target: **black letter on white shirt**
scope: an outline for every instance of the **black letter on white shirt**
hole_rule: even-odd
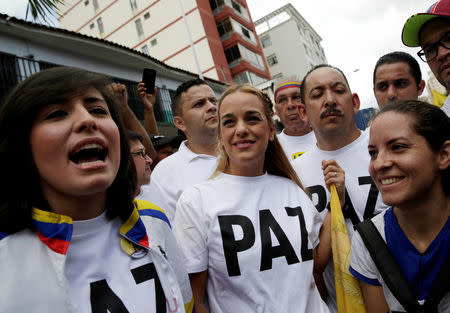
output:
[[[153,279],[155,279],[155,287],[156,309],[157,313],[166,313],[166,300],[163,289],[156,271],[156,269],[153,263],[149,263],[131,270],[133,276],[136,283],[137,284]]]
[[[301,236],[301,257],[303,262],[314,259],[313,258],[313,251],[312,249],[308,249],[308,234],[305,223],[303,212],[300,206],[294,208],[286,207],[285,208],[288,215],[289,216],[298,216],[299,220]]]
[[[327,196],[326,191],[324,187],[320,185],[315,185],[306,188],[310,193],[312,197],[313,194],[317,194],[318,200],[317,204],[315,204],[315,206],[318,212],[322,212],[326,207],[327,203]]]
[[[260,229],[262,250],[261,253],[261,263],[260,270],[262,271],[267,270],[272,268],[272,259],[278,257],[285,256],[288,265],[300,262],[289,240],[284,232],[269,210],[260,210]],[[280,244],[277,246],[272,246],[271,229]]]
[[[239,215],[230,215],[228,216],[218,216],[224,251],[227,269],[229,276],[237,276],[241,275],[238,260],[237,253],[248,249],[255,243],[255,232],[251,220],[247,217]],[[243,236],[242,240],[236,240],[233,230],[233,225],[238,225],[242,228]]]
[[[107,283],[105,279],[98,281],[90,283],[91,291],[90,297],[91,303],[92,313],[128,313],[128,311],[121,300],[110,288]]]

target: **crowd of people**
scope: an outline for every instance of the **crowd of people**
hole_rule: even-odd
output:
[[[330,214],[331,189],[336,189],[351,246],[346,270],[358,281],[362,294],[361,302],[368,313],[405,312],[450,312],[450,176],[450,95],[440,108],[418,99],[425,87],[417,60],[405,52],[391,52],[379,58],[373,73],[373,90],[380,109],[366,130],[358,129],[353,118],[361,104],[341,69],[327,64],[316,65],[303,77],[285,77],[275,82],[273,100],[263,91],[248,84],[229,86],[218,99],[206,81],[197,78],[179,85],[172,100],[173,122],[181,134],[168,138],[159,133],[153,111],[156,92],[148,93],[142,81],[136,86],[145,110],[145,122],[142,126],[128,105],[126,88],[104,76],[65,66],[44,70],[27,78],[12,90],[0,109],[0,312],[212,312],[287,312],[357,312],[351,306],[343,311],[334,266],[333,224]],[[440,0],[426,12],[413,15],[406,22],[401,35],[404,45],[421,48],[417,55],[426,62],[440,83],[450,91],[450,0]],[[275,111],[285,128],[277,135],[273,117]]]

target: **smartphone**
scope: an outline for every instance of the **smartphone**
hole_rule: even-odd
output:
[[[146,89],[146,93],[150,94],[154,94],[155,80],[156,76],[156,72],[154,69],[144,68],[143,73],[142,81],[144,82]]]

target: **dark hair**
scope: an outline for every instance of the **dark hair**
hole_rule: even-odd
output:
[[[138,140],[142,143],[143,138],[142,135],[136,132],[129,130],[127,130],[127,137],[128,141],[133,140]]]
[[[422,80],[422,76],[419,64],[414,57],[407,53],[399,51],[396,51],[386,54],[379,58],[375,66],[373,74],[373,84],[375,84],[376,74],[378,67],[385,64],[402,63],[406,63],[409,67],[411,75],[414,77],[417,87]]]
[[[112,184],[107,191],[106,215],[110,218],[118,216],[126,220],[132,212],[134,194],[136,186],[135,173],[130,173],[129,167],[130,161],[129,148],[122,120],[120,106],[109,92],[107,86],[111,81],[105,76],[74,68],[64,67],[58,67],[41,71],[31,76],[16,86],[3,103],[0,113],[0,231],[11,233],[32,226],[31,211],[33,206],[43,210],[51,210],[40,189],[40,177],[33,160],[29,140],[30,132],[36,115],[41,108],[77,95],[90,87],[97,89],[103,96],[108,106],[111,116],[118,128],[120,136],[120,163],[118,172]]]
[[[205,85],[209,86],[209,84],[205,81],[201,79],[198,78],[196,79],[189,80],[183,83],[176,89],[171,106],[172,110],[174,116],[182,116],[183,114],[181,104],[182,106],[181,100],[182,94],[188,90],[190,88],[194,86]]]
[[[325,68],[325,67],[337,70],[343,77],[349,89],[349,91],[351,90],[347,79],[343,71],[336,67],[328,64],[320,64],[315,66],[307,72],[302,81],[300,89],[300,94],[302,102],[302,103],[306,105],[305,101],[306,81],[307,78],[311,73],[320,68]]]
[[[269,141],[265,153],[263,169],[270,174],[287,178],[291,180],[303,190],[306,191],[286,155],[276,135],[275,134],[274,141]],[[244,84],[240,85],[233,85],[226,89],[219,100],[218,107],[218,112],[224,100],[227,96],[236,92],[240,92],[252,94],[256,96],[260,100],[264,107],[264,113],[269,125],[274,127],[273,115],[273,111],[271,108],[272,101],[265,91],[263,91],[249,84]],[[218,141],[217,147],[219,154],[219,160],[215,171],[212,176],[212,178],[229,168],[229,157],[226,152],[220,139]],[[219,121],[218,125],[219,129],[218,134],[220,136],[221,123]]]
[[[400,100],[389,104],[382,108],[380,112],[375,116],[374,120],[379,116],[389,111],[411,115],[414,119],[412,125],[413,130],[420,136],[424,137],[430,147],[433,151],[438,152],[446,141],[450,140],[450,118],[439,108],[426,102],[414,100]],[[445,195],[450,195],[450,167],[447,167],[442,174],[442,183]]]

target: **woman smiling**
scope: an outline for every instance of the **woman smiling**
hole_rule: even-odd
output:
[[[313,249],[318,248],[320,225],[324,215],[319,215],[308,197],[276,138],[272,117],[271,102],[265,93],[249,85],[229,87],[223,94],[218,105],[219,127],[219,139],[218,148],[220,156],[218,166],[212,178],[185,191],[177,204],[174,231],[185,258],[193,289],[197,312],[208,312],[205,305],[206,299],[212,312],[328,312],[316,288],[313,276]]]
[[[376,250],[369,249],[375,240],[368,240],[363,228],[359,228],[352,240],[351,265],[350,270],[360,281],[368,313],[393,311],[398,312],[450,312],[450,286],[448,282],[450,263],[450,224],[449,220],[450,204],[449,172],[450,168],[450,120],[443,111],[432,105],[418,101],[400,101],[384,107],[374,119],[370,130],[369,153],[371,157],[369,171],[381,194],[384,202],[392,207],[369,220],[365,221],[363,225],[372,225],[371,238],[379,238],[380,244]],[[392,263],[386,266],[376,260],[386,250],[384,259],[392,258]],[[443,286],[433,284],[443,277]],[[384,274],[396,272],[399,277]],[[440,292],[438,297],[432,290]]]

